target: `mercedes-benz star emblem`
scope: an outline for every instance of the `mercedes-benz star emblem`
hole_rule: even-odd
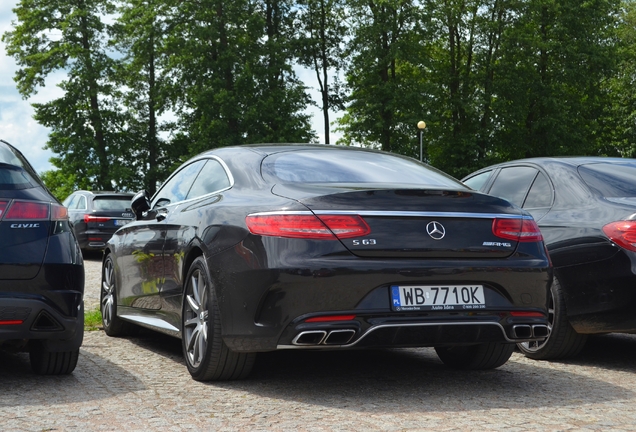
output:
[[[436,240],[440,240],[444,238],[445,234],[445,230],[444,226],[440,223],[436,221],[431,221],[433,222],[428,223],[426,227],[426,230],[428,234],[432,239]]]

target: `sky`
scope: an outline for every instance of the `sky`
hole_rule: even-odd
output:
[[[47,81],[46,87],[38,89],[38,93],[26,100],[18,93],[13,77],[18,68],[13,58],[6,55],[6,45],[0,40],[0,138],[18,148],[27,158],[38,173],[53,169],[49,161],[53,153],[44,149],[48,136],[49,130],[36,122],[33,118],[34,113],[31,103],[43,103],[62,96],[62,92],[55,84],[63,79],[64,75],[60,72],[51,76]],[[18,4],[18,0],[0,0],[0,35],[12,29],[12,21],[18,20],[12,10]],[[314,107],[310,107],[307,111],[312,117],[313,130],[318,134],[319,142],[324,142],[324,125],[320,111]],[[316,87],[314,75],[311,71],[298,70],[299,77],[303,80],[308,87]],[[330,142],[334,143],[340,136],[331,132]],[[311,92],[313,99],[318,101],[318,91]],[[336,119],[332,113],[331,118]]]

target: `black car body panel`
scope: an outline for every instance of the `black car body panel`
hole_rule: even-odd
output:
[[[84,316],[83,312],[84,271],[82,255],[70,225],[65,208],[51,195],[21,153],[4,141],[0,141],[0,348],[27,350],[37,357],[39,365],[33,367],[40,373],[70,373],[75,367],[78,351],[83,339]],[[61,361],[58,365],[47,369],[47,361],[55,363],[56,357],[50,353],[72,353],[73,359]]]
[[[636,187],[636,159],[589,157],[566,157],[562,158],[536,158],[509,162],[489,167],[474,173],[464,179],[469,184],[471,179],[483,173],[488,179],[479,190],[515,201],[513,197],[492,191],[503,169],[508,169],[512,178],[506,180],[507,188],[521,190],[516,203],[534,216],[541,230],[557,275],[564,290],[568,319],[576,331],[583,334],[614,332],[636,332],[636,252],[624,249],[608,238],[603,229],[604,225],[617,221],[634,219],[636,212],[636,195],[628,196],[608,197],[592,187],[581,177],[580,170],[586,167],[603,166],[627,166],[632,170],[632,176],[614,179],[615,186],[628,185],[624,194],[633,194]],[[545,176],[549,183],[548,197],[544,205],[536,206],[526,204],[529,188],[521,187],[514,177],[515,171],[533,170],[536,176]]]
[[[505,240],[493,234],[494,219],[533,222],[529,214],[505,201],[471,191],[456,180],[441,173],[430,174],[436,183],[428,188],[415,183],[339,182],[311,183],[276,180],[260,171],[269,156],[287,152],[293,161],[294,153],[311,151],[336,159],[340,156],[399,158],[385,153],[329,146],[267,145],[216,149],[193,158],[168,179],[135,221],[116,231],[105,249],[104,263],[113,261],[118,318],[182,338],[185,276],[195,259],[204,256],[218,303],[223,341],[232,352],[254,352],[290,348],[329,348],[441,346],[490,342],[510,343],[534,338],[531,328],[545,329],[547,293],[553,273],[542,241]],[[465,295],[464,303],[420,309],[406,307],[391,292],[404,288],[416,296],[422,286],[456,287],[455,296]],[[284,227],[281,235],[259,234],[252,224],[271,217],[309,218],[318,221],[318,226],[288,238]],[[206,169],[221,175],[221,167],[228,177],[206,187],[213,190],[200,196],[187,196],[187,191],[206,188],[197,184]],[[344,235],[330,224],[330,230],[319,224],[353,216],[360,234]],[[435,240],[426,229],[435,221],[441,237]],[[435,171],[411,160],[424,173]],[[328,238],[317,238],[314,230],[325,231]]]

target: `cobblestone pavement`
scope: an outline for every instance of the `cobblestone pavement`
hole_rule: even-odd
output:
[[[179,340],[147,332],[133,338],[110,338],[100,331],[86,333],[77,368],[72,375],[61,377],[39,377],[31,374],[26,354],[0,354],[0,430],[15,431],[236,431],[336,431],[465,430],[545,431],[636,430],[636,335],[610,335],[592,338],[581,356],[566,362],[532,362],[516,352],[508,363],[497,370],[480,372],[459,372],[444,368],[432,349],[412,349],[348,352],[279,352],[260,355],[256,370],[249,379],[240,382],[202,383],[191,380],[184,364]],[[87,260],[87,305],[96,300],[99,288],[99,258]]]

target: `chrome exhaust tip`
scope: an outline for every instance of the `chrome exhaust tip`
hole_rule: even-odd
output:
[[[323,342],[326,345],[344,345],[350,342],[355,335],[356,331],[352,329],[345,329],[341,330],[334,330],[329,333]]]
[[[513,338],[522,339],[527,339],[532,337],[532,327],[529,325],[516,325],[512,327]]]
[[[548,326],[544,325],[533,325],[532,327],[532,331],[533,337],[537,337],[544,338],[548,337],[550,333]]]
[[[292,342],[293,345],[306,346],[318,345],[322,343],[327,335],[327,331],[305,331],[296,336]]]

